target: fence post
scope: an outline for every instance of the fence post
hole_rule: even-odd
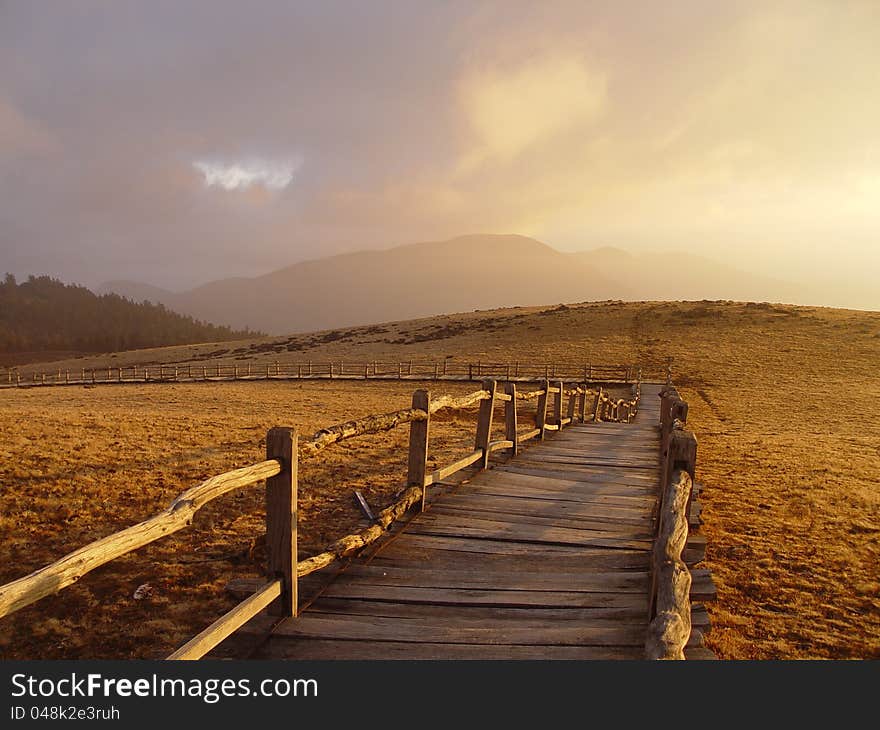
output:
[[[600,386],[594,398],[594,401],[592,409],[592,422],[601,422],[601,416],[600,409],[601,411],[602,393],[602,387]]]
[[[544,379],[543,392],[538,398],[536,414],[536,428],[540,430],[539,439],[544,441],[547,412],[547,406],[549,395],[550,384],[548,379]]]
[[[471,381],[473,380],[473,364],[469,362],[468,367],[468,380]]]
[[[517,408],[516,387],[515,383],[509,382],[505,384],[505,393],[510,396],[510,400],[505,402],[505,439],[513,442],[512,451],[512,455],[516,455],[518,451],[517,420]]]
[[[560,432],[562,429],[563,409],[564,387],[563,383],[560,379],[557,383],[558,392],[554,394],[554,412],[556,421],[556,425],[558,425]]]
[[[569,397],[568,407],[567,412],[567,416],[569,420],[569,425],[573,424],[575,420],[576,403],[578,396],[578,391],[577,387],[575,387]]]
[[[695,436],[692,432],[679,429],[674,429],[670,435],[670,440],[666,458],[666,467],[661,487],[665,490],[675,470],[679,469],[687,472],[691,477],[692,482],[695,481],[695,467],[697,451],[697,441]],[[685,515],[689,517],[693,493],[692,489],[687,500]]]
[[[579,392],[578,413],[578,420],[581,424],[585,422],[586,401],[587,393],[586,383],[584,383],[583,388],[579,387],[580,393]]]
[[[418,486],[422,488],[421,503],[421,511],[425,511],[427,490],[425,485],[427,468],[430,416],[430,391],[422,389],[414,391],[412,398],[412,408],[424,411],[426,415],[425,420],[414,420],[410,422],[407,485],[412,486]]]
[[[69,383],[70,381],[70,372],[71,371],[67,370],[65,372],[65,383]]]
[[[496,380],[484,380],[482,383],[482,390],[488,391],[490,395],[488,399],[480,401],[479,411],[475,442],[475,449],[478,450],[482,449],[483,453],[481,464],[481,468],[486,469],[488,465],[490,453],[489,448],[497,384]]]
[[[401,379],[402,377],[402,362],[399,361],[398,364],[398,379]]]
[[[266,480],[266,541],[268,556],[268,573],[280,579],[282,583],[281,597],[269,607],[271,613],[284,616],[296,616],[298,611],[297,563],[297,484],[298,450],[296,431],[290,428],[274,427],[267,432],[266,447],[267,459],[277,459],[281,464],[281,473]]]

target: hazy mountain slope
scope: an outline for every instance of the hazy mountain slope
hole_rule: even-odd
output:
[[[298,263],[260,277],[223,279],[180,294],[154,293],[168,306],[206,320],[238,327],[248,326],[278,334],[363,324],[475,309],[629,297],[634,293],[595,272],[585,263],[572,264],[571,257],[528,237],[509,235],[475,235],[443,241],[414,244],[381,251],[365,251]],[[117,283],[126,295],[130,295],[127,284]]]
[[[689,252],[633,254],[611,246],[580,253],[563,253],[531,238],[514,235],[471,235],[444,241],[412,244],[385,250],[363,251],[298,263],[259,277],[218,280],[179,294],[135,282],[114,282],[104,286],[136,300],[150,299],[197,318],[238,328],[248,327],[279,334],[328,329],[481,309],[617,299],[632,300],[671,300],[728,299],[744,301],[810,302],[804,287],[754,275]]]

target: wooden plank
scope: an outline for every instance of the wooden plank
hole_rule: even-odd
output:
[[[282,584],[280,580],[273,580],[244,601],[233,608],[192,639],[168,656],[168,660],[195,660],[199,659],[250,620],[262,610],[281,597],[282,593]]]
[[[481,556],[520,556],[525,555],[540,556],[557,560],[564,558],[574,558],[588,560],[600,555],[617,556],[644,556],[648,554],[644,549],[622,550],[609,551],[600,548],[592,549],[583,547],[542,545],[518,541],[508,541],[455,536],[419,535],[407,531],[401,538],[383,546],[379,555],[397,555],[399,551],[411,552],[421,550],[437,554],[443,551],[474,554]]]
[[[598,489],[594,491],[580,491],[576,489],[563,490],[557,489],[539,490],[535,488],[509,484],[489,485],[474,485],[467,484],[461,488],[468,490],[462,495],[483,496],[488,498],[497,497],[522,498],[536,501],[567,502],[638,508],[653,510],[658,499],[648,493],[632,492],[621,494],[610,488]]]
[[[629,593],[612,593],[561,591],[532,591],[438,588],[376,585],[356,582],[333,581],[324,591],[323,596],[402,603],[425,603],[435,605],[467,605],[509,607],[568,607],[577,608],[600,607],[639,607],[647,614],[648,607],[647,594]]]
[[[692,601],[708,601],[717,599],[717,590],[712,579],[711,572],[707,569],[691,569],[691,575],[692,581],[690,591],[690,597]]]
[[[499,474],[513,474],[545,480],[558,480],[570,482],[600,482],[636,485],[637,484],[652,488],[659,493],[659,470],[653,473],[646,470],[628,470],[623,468],[608,466],[573,469],[563,465],[544,465],[532,463],[524,463],[521,456],[504,464],[497,464],[490,471],[475,480],[486,481]]]
[[[429,486],[436,483],[481,460],[483,456],[483,451],[475,451],[470,454],[449,465],[436,470],[426,477],[425,482],[425,486]]]
[[[519,463],[519,456],[516,462],[511,462],[502,466],[496,466],[495,470],[511,473],[572,481],[602,481],[596,477],[601,477],[609,481],[615,479],[612,475],[587,469],[578,469],[573,467],[557,468],[542,468],[538,465]],[[637,479],[642,482],[659,486],[659,478],[646,470],[641,470],[641,474],[633,470],[628,471],[622,470],[617,479],[629,483],[635,483]]]
[[[517,488],[524,491],[527,497],[529,490],[534,490],[535,494],[543,493],[558,494],[562,499],[566,495],[584,496],[595,495],[609,495],[647,499],[656,499],[658,488],[656,484],[642,480],[622,480],[615,481],[606,477],[595,476],[587,479],[574,480],[559,476],[548,476],[543,479],[535,474],[506,470],[496,472],[494,479],[479,479],[477,474],[460,486],[464,490],[504,490],[510,488]]]
[[[542,623],[508,620],[458,620],[453,623],[445,623],[426,618],[411,618],[404,621],[394,618],[366,616],[322,614],[306,614],[294,621],[284,621],[274,630],[273,635],[316,638],[382,641],[496,645],[612,646],[644,646],[644,627],[641,622],[634,625],[598,626],[575,624]]]
[[[524,464],[537,463],[544,465],[561,465],[561,468],[597,467],[610,467],[632,469],[649,469],[655,471],[659,468],[655,457],[641,459],[636,456],[624,456],[618,457],[611,454],[599,456],[589,455],[569,457],[535,453],[525,450],[516,462]]]
[[[537,548],[534,552],[515,555],[472,551],[457,551],[448,549],[425,550],[405,544],[389,546],[389,552],[382,551],[369,559],[370,566],[415,567],[428,569],[467,570],[489,571],[493,570],[531,572],[537,570],[558,572],[590,570],[596,572],[607,570],[636,570],[649,571],[650,559],[647,551],[580,548],[577,555],[546,555],[541,546],[532,546]]]
[[[612,535],[596,531],[546,527],[532,525],[510,524],[478,520],[474,520],[466,525],[458,523],[453,525],[440,523],[424,524],[420,521],[411,523],[407,531],[416,534],[448,535],[467,537],[480,537],[492,539],[513,539],[526,542],[568,545],[599,546],[613,548],[650,549],[650,540]]]
[[[719,659],[711,649],[704,647],[685,647],[684,653],[686,660],[696,660],[703,661]]]
[[[364,615],[393,618],[424,617],[438,619],[499,619],[528,620],[537,622],[556,621],[568,621],[589,622],[595,625],[607,622],[634,621],[643,622],[645,618],[640,606],[613,608],[554,608],[471,606],[464,605],[440,606],[425,604],[395,603],[365,600],[330,598],[322,597],[309,607],[309,612],[345,615]]]
[[[636,647],[596,647],[499,645],[417,643],[294,639],[283,637],[274,638],[265,645],[258,657],[264,659],[292,658],[299,660],[371,660],[375,659],[392,660],[428,660],[432,659],[457,660],[545,660],[549,659],[578,660],[640,659],[643,651]]]
[[[612,504],[602,504],[523,497],[504,496],[473,494],[469,491],[460,491],[451,498],[447,495],[434,503],[434,508],[465,510],[475,510],[539,516],[563,516],[570,519],[581,518],[631,521],[635,524],[650,524],[654,506],[647,503],[624,507]]]
[[[431,516],[437,520],[449,517],[451,522],[458,524],[470,524],[473,520],[497,522],[507,524],[552,527],[594,531],[612,535],[619,535],[652,539],[651,519],[624,520],[604,519],[598,520],[581,517],[573,518],[555,515],[542,515],[517,513],[506,511],[469,509],[438,504],[431,509]]]
[[[628,593],[644,594],[649,586],[649,575],[647,571],[611,571],[597,572],[586,567],[576,571],[571,569],[567,572],[543,572],[533,573],[495,569],[488,571],[471,571],[433,567],[427,568],[381,566],[353,564],[337,580],[341,582],[354,581],[361,585],[408,586],[413,587],[499,590],[569,591],[573,592]],[[532,566],[540,566],[541,561],[536,561]]]

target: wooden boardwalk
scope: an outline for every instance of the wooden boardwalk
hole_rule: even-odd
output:
[[[255,654],[262,658],[319,659],[569,659],[642,658],[648,622],[649,568],[659,487],[658,386],[644,386],[639,414],[632,424],[606,423],[574,425],[525,450],[509,461],[477,474],[438,498],[425,513],[419,514],[376,550],[361,556],[328,583],[298,617],[281,621]],[[694,614],[695,629],[700,627],[699,609]]]

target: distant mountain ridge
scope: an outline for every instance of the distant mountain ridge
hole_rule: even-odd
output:
[[[254,278],[235,277],[219,280],[180,293],[137,282],[115,280],[100,287],[139,301],[146,299],[203,320],[238,328],[248,328],[283,334],[408,319],[478,309],[612,299],[762,299],[783,302],[788,285],[742,272],[690,254],[636,255],[609,247],[578,253],[563,253],[540,241],[519,234],[465,235],[448,240],[409,244],[385,250],[367,250],[300,262]],[[690,266],[698,273],[687,273]]]

